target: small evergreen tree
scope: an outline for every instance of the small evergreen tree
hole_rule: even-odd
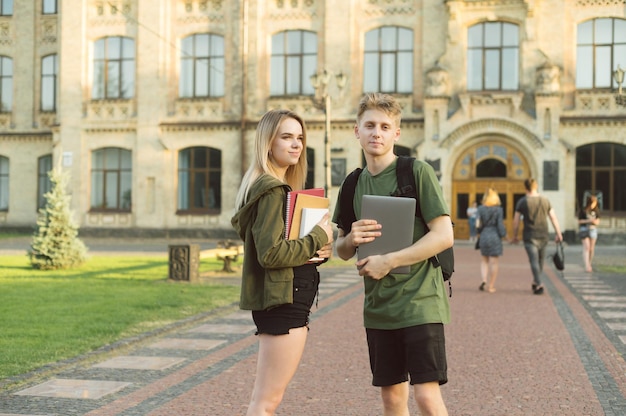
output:
[[[78,228],[71,219],[70,198],[65,192],[68,180],[68,174],[59,167],[48,172],[52,185],[50,191],[45,194],[46,206],[39,211],[36,228],[28,255],[33,268],[45,270],[65,269],[80,265],[86,260],[87,249],[83,242],[78,238]]]

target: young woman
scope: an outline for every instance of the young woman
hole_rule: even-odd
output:
[[[588,272],[592,272],[592,262],[598,235],[597,230],[597,226],[600,221],[598,202],[596,196],[591,195],[587,198],[585,207],[580,211],[579,218],[579,234],[583,248],[583,259],[585,270]]]
[[[506,235],[506,231],[503,221],[503,213],[499,196],[495,189],[489,188],[485,193],[482,200],[482,205],[478,207],[478,228],[480,235],[481,267],[481,274],[482,282],[478,289],[483,290],[487,290],[490,294],[496,291],[495,287],[498,271],[498,257],[503,254],[503,248],[502,239]]]
[[[316,264],[307,261],[315,256],[327,259],[331,254],[332,231],[328,214],[303,238],[296,240],[285,240],[285,223],[284,216],[287,191],[303,189],[306,177],[306,137],[304,121],[295,113],[285,110],[271,110],[262,117],[256,131],[254,158],[242,181],[236,200],[237,214],[230,220],[244,243],[244,254],[240,306],[243,310],[251,310],[259,339],[256,377],[247,416],[273,415],[282,400],[286,388],[296,371],[302,355],[307,337],[310,309],[317,294],[319,279]]]

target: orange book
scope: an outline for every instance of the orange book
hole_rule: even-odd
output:
[[[302,214],[302,208],[324,208],[329,209],[329,204],[330,202],[328,198],[311,195],[309,194],[302,193],[297,196],[293,211],[293,215],[289,227],[288,240],[294,240],[299,238]]]

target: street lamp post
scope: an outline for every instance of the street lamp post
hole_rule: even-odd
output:
[[[330,199],[331,179],[331,155],[330,146],[331,124],[331,98],[328,89],[331,79],[331,73],[325,69],[322,72],[313,74],[309,79],[315,91],[315,94],[312,100],[315,107],[324,111],[325,119],[324,151],[325,155],[324,161],[325,175],[325,184],[324,186],[326,197]],[[335,75],[335,80],[338,90],[341,91],[345,86],[347,81],[347,77],[342,71]]]
[[[622,106],[626,106],[626,95],[622,95],[622,84],[624,81],[624,76],[625,72],[618,64],[617,70],[614,71],[613,74],[615,80],[618,85],[618,93],[615,97],[616,101],[616,104]]]

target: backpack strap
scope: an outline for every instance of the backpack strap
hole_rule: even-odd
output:
[[[340,216],[338,224],[338,227],[344,230],[344,234],[347,235],[351,230],[351,226],[356,220],[356,216],[354,209],[353,200],[358,179],[362,171],[362,168],[355,168],[346,178],[341,186],[340,195]]]
[[[413,172],[414,157],[402,156],[398,156],[396,171],[398,186],[398,190],[393,193],[392,196],[407,197],[411,197],[416,199],[415,212],[415,216],[421,219],[427,231],[428,227],[423,218],[422,218],[420,202],[418,197],[416,181]],[[434,268],[441,266],[436,254],[429,259]]]
[[[417,200],[418,196],[417,191],[417,186],[415,181],[415,177],[413,173],[413,166],[415,159],[414,157],[402,156],[397,156],[396,173],[396,177],[398,185],[398,189],[390,195],[392,196],[405,197],[410,197]],[[418,200],[415,209],[415,216],[421,218],[421,208]]]

